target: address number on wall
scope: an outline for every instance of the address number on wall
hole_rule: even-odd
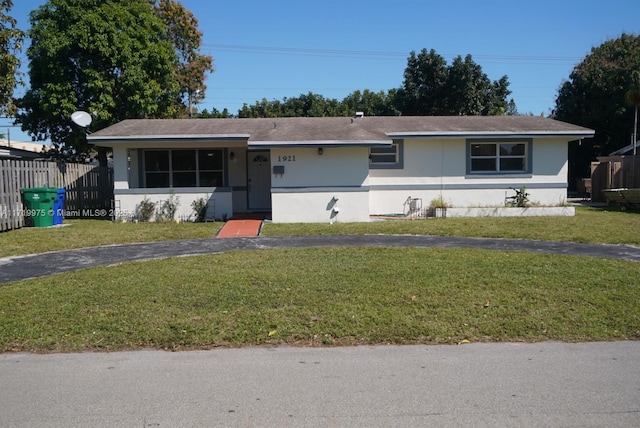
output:
[[[278,156],[278,162],[295,162],[296,160],[296,159],[295,155],[286,155],[284,156]]]

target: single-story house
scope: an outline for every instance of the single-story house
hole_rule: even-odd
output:
[[[567,153],[569,141],[592,137],[594,130],[546,118],[525,116],[395,117],[357,117],[229,119],[151,119],[125,120],[89,135],[89,143],[111,148],[113,152],[115,213],[133,213],[144,198],[160,203],[173,195],[179,199],[178,216],[193,216],[192,201],[206,197],[209,217],[228,218],[243,213],[267,213],[274,222],[369,222],[370,216],[404,213],[407,202],[441,199],[453,207],[481,207],[504,206],[506,196],[514,193],[510,189],[526,186],[530,200],[546,205],[561,205],[567,197]]]

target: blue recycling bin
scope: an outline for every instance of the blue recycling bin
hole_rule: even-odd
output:
[[[64,205],[66,194],[65,188],[58,188],[56,193],[56,197],[53,202],[53,225],[58,225],[63,223],[64,213]]]

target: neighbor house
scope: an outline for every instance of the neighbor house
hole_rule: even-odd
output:
[[[21,160],[29,160],[42,158],[44,149],[43,144],[17,141],[13,141],[6,139],[0,139],[0,159]]]
[[[369,222],[370,216],[407,213],[408,205],[420,201],[425,205],[438,198],[455,207],[483,207],[504,206],[505,197],[514,193],[510,189],[526,186],[530,200],[544,205],[561,205],[567,197],[567,148],[570,141],[594,136],[593,130],[546,118],[522,116],[460,117],[349,117],[250,119],[225,119],[125,120],[88,136],[89,143],[113,149],[115,214],[130,215],[144,198],[157,203],[173,196],[179,200],[178,217],[193,215],[192,201],[206,198],[209,218],[226,218],[245,213],[262,213],[274,222]]]

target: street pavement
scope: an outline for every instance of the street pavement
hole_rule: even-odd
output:
[[[622,260],[640,262],[640,247],[625,245],[604,245],[528,240],[404,235],[339,235],[337,236],[304,236],[262,237],[223,239],[198,239],[96,247],[22,256],[0,258],[0,284],[15,281],[44,276],[103,265],[110,265],[133,261],[160,259],[172,257],[218,253],[235,250],[252,250],[284,248],[355,246],[404,247],[472,248],[505,251],[523,251],[536,253],[561,254],[618,259]]]
[[[618,342],[570,344],[551,342],[529,344],[506,343],[429,346],[374,346],[322,348],[268,347],[181,352],[147,350],[131,352],[39,355],[10,353],[0,355],[0,427],[432,427],[640,427],[640,342]]]

